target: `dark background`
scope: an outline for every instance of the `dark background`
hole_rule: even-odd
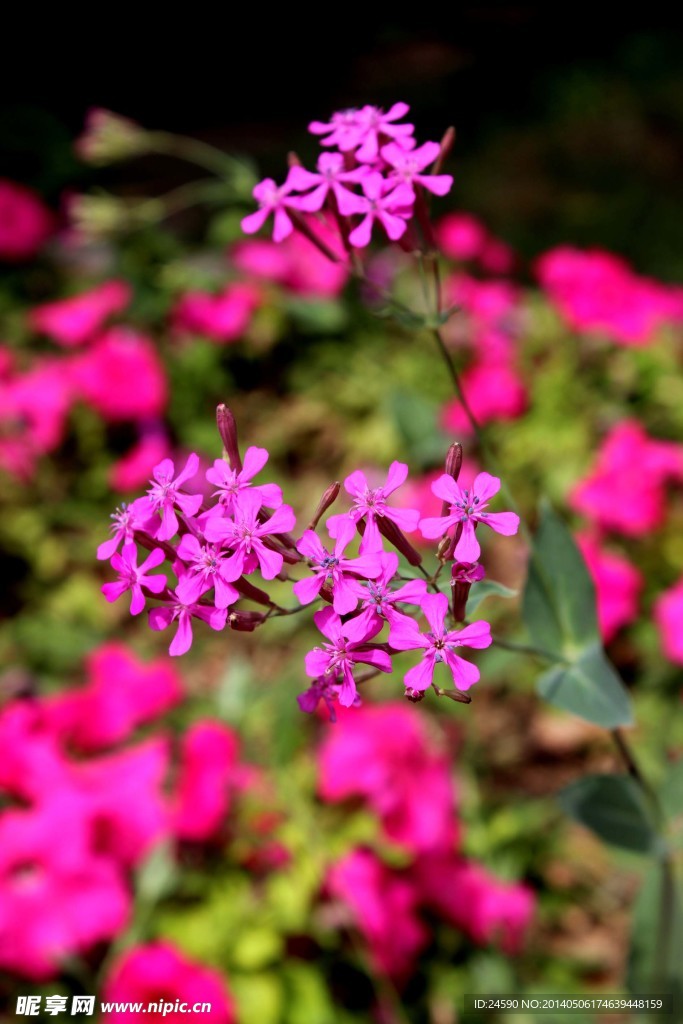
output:
[[[316,147],[304,129],[310,118],[324,119],[333,109],[370,102],[387,106],[399,98],[410,103],[420,138],[438,138],[447,124],[457,125],[458,139],[451,166],[456,176],[455,203],[479,214],[530,257],[548,245],[564,241],[582,245],[600,244],[621,251],[644,270],[673,280],[683,276],[683,35],[670,6],[649,3],[645,17],[606,4],[612,19],[596,20],[598,5],[484,4],[454,5],[444,17],[415,11],[401,19],[388,10],[330,6],[271,14],[260,6],[219,14],[202,6],[144,11],[106,10],[66,25],[60,11],[53,27],[40,16],[40,36],[28,13],[7,35],[0,112],[1,174],[31,183],[56,203],[66,189],[104,180],[77,165],[70,147],[89,107],[104,106],[153,127],[192,133],[255,158],[266,174],[281,175],[286,151],[296,147],[306,158]],[[151,172],[144,164],[103,177],[107,186],[138,178],[143,190]],[[154,188],[181,172],[153,166]]]

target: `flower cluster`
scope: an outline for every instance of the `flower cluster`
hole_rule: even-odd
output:
[[[248,235],[257,232],[273,214],[273,239],[279,243],[292,234],[295,226],[306,231],[303,215],[327,211],[335,219],[346,247],[361,250],[369,245],[377,223],[392,242],[403,239],[414,216],[423,223],[426,209],[424,192],[442,196],[451,189],[452,175],[437,173],[446,148],[435,141],[417,145],[413,125],[403,121],[410,107],[399,101],[386,112],[372,105],[333,114],[329,122],[311,122],[309,132],[320,137],[323,150],[313,172],[294,162],[283,185],[279,185],[272,179],[265,179],[254,188],[253,194],[260,208],[243,219],[242,228]]]
[[[419,511],[394,505],[392,496],[406,480],[409,466],[394,461],[384,482],[371,482],[361,470],[349,474],[343,485],[353,504],[348,512],[330,516],[326,523],[330,540],[324,544],[316,532],[317,525],[342,488],[337,483],[327,490],[311,523],[298,540],[291,536],[296,517],[276,484],[253,482],[268,460],[267,450],[250,446],[241,458],[234,419],[226,406],[218,406],[217,418],[226,453],[205,474],[214,489],[210,503],[196,487],[199,457],[192,453],[180,473],[169,458],[156,465],[147,494],[114,513],[111,538],[100,545],[97,557],[109,560],[119,578],[101,588],[110,603],[129,593],[131,615],[141,614],[149,600],[158,602],[149,611],[150,628],[160,630],[177,623],[169,654],[185,654],[193,642],[192,620],[202,620],[215,630],[230,628],[251,631],[271,617],[296,611],[279,607],[262,586],[256,586],[247,578],[258,570],[264,585],[278,577],[289,581],[285,566],[307,566],[310,574],[294,582],[293,593],[302,606],[325,601],[312,619],[325,640],[306,655],[305,668],[313,683],[298,699],[304,711],[313,711],[322,699],[333,714],[335,702],[348,707],[359,703],[357,668],[364,665],[370,674],[393,671],[392,657],[405,651],[421,651],[421,660],[404,674],[406,696],[417,702],[430,687],[443,694],[434,679],[439,663],[449,669],[457,699],[479,679],[479,670],[460,654],[461,647],[484,648],[491,644],[490,626],[481,620],[456,629],[466,619],[466,601],[471,585],[484,577],[476,531],[482,524],[505,536],[516,533],[519,520],[515,513],[491,513],[487,506],[500,487],[500,480],[483,472],[464,490],[457,482],[462,462],[461,446],[450,446],[445,471],[433,484],[433,494],[442,500],[442,516],[421,518]],[[439,539],[440,568],[432,578],[422,565],[422,557],[403,533],[419,528],[426,539]],[[452,617],[447,595],[439,590],[438,577],[445,564],[453,563],[445,588],[452,591]],[[266,612],[246,611],[236,605],[245,598],[267,608]],[[404,606],[417,608],[426,621],[424,630]],[[347,551],[359,533],[358,555]],[[402,554],[412,575],[399,563]],[[377,639],[386,626],[387,640]],[[167,562],[164,573],[153,571]]]
[[[399,981],[409,975],[430,934],[424,918],[425,911],[456,926],[478,944],[498,943],[509,956],[520,950],[534,914],[535,900],[532,890],[523,883],[502,882],[481,865],[465,858],[460,851],[461,825],[458,818],[450,763],[426,718],[409,712],[403,705],[390,703],[361,709],[357,714],[341,713],[339,727],[327,734],[319,752],[319,793],[326,802],[338,803],[358,798],[378,818],[382,837],[401,847],[408,864],[401,868],[385,864],[375,851],[358,847],[331,866],[327,880],[328,895],[348,907],[354,924],[367,942],[375,969]]]

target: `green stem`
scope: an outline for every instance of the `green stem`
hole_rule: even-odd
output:
[[[161,131],[150,134],[150,148],[159,153],[166,155],[173,156],[194,164],[222,177],[231,176],[237,173],[243,173],[248,169],[245,164],[210,144],[193,138]]]
[[[557,664],[568,664],[566,660],[552,653],[531,645],[520,644],[510,641],[503,640],[497,637],[493,637],[493,642],[497,647],[519,653],[532,655]]]

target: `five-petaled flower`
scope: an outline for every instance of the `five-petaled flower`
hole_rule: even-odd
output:
[[[463,490],[449,474],[444,474],[431,485],[433,493],[450,504],[449,514],[441,517],[429,517],[421,520],[419,526],[423,536],[428,539],[438,539],[453,526],[463,526],[454,551],[455,559],[465,562],[477,562],[481,549],[475,535],[476,523],[483,523],[502,535],[509,536],[516,533],[519,525],[519,516],[512,512],[492,513],[485,511],[490,499],[500,490],[500,479],[484,472],[477,475],[471,488]]]

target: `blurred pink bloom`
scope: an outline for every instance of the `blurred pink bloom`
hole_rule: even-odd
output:
[[[54,792],[47,804],[28,810],[4,810],[0,816],[0,966],[21,976],[39,981],[58,976],[66,959],[85,953],[96,943],[114,938],[127,925],[131,902],[128,887],[118,866],[107,857],[93,851],[90,844],[90,823],[85,813],[79,811],[67,790]]]
[[[220,832],[230,806],[238,759],[238,741],[236,735],[228,727],[217,721],[207,720],[194,723],[183,736],[181,748],[181,760],[173,800],[173,814],[172,829],[177,838],[193,841],[204,841],[212,838]]]
[[[370,954],[376,970],[398,980],[411,972],[418,954],[428,940],[429,932],[418,916],[418,894],[409,876],[400,874],[389,869],[370,850],[354,850],[330,869],[326,882],[329,893],[344,903],[352,910],[355,924],[368,943]]]
[[[598,249],[583,251],[563,245],[542,255],[537,262],[536,271],[542,286],[570,327],[581,333],[602,333],[618,343],[629,346],[643,346],[649,344],[664,324],[683,320],[683,306],[680,291],[636,274],[623,259],[611,253]]]
[[[644,585],[643,575],[624,557],[601,547],[597,539],[589,534],[580,534],[576,539],[587,565],[596,588],[598,621],[604,642],[609,642],[622,627],[634,621],[638,614],[639,597]]]
[[[28,801],[38,800],[54,788],[68,784],[71,778],[71,766],[64,754],[50,716],[44,704],[36,700],[18,699],[5,705],[0,712],[0,747],[2,754],[0,761],[0,789],[12,795]]]
[[[233,342],[243,337],[249,326],[253,312],[261,302],[261,293],[254,285],[246,283],[235,283],[227,286],[216,295],[198,291],[186,293],[178,302],[173,312],[173,322],[175,327],[185,331],[199,334],[219,343]]]
[[[435,226],[435,231],[438,244],[443,254],[448,258],[459,261],[473,261],[479,258],[484,249],[488,235],[487,229],[475,216],[465,213],[449,213],[438,220]]]
[[[252,240],[239,243],[232,249],[232,258],[235,265],[244,272],[263,280],[272,281],[295,293],[326,298],[338,295],[348,279],[349,271],[344,255],[340,250],[338,232],[332,229],[327,222],[316,219],[311,229],[332,251],[337,253],[340,261],[335,263],[329,259],[303,234],[296,232],[279,245],[267,240]]]
[[[407,184],[415,195],[414,184],[420,185],[427,191],[439,196],[445,195],[452,188],[453,180],[452,175],[424,173],[440,157],[441,147],[437,142],[427,142],[421,146],[408,150],[394,142],[382,147],[381,154],[392,170],[390,180]]]
[[[381,144],[393,140],[409,149],[413,144],[412,138],[414,126],[410,124],[396,124],[410,109],[408,105],[402,102],[396,102],[386,113],[380,108],[370,105],[366,105],[359,109],[352,109],[334,113],[328,123],[314,121],[309,124],[309,132],[318,135],[328,135],[320,141],[323,146],[335,146],[343,152],[356,151],[356,158],[363,163],[374,163],[378,158]]]
[[[642,536],[663,523],[666,509],[665,483],[669,480],[683,481],[683,445],[651,439],[637,420],[624,420],[614,426],[602,443],[593,472],[574,486],[569,498],[571,507],[587,516],[594,523],[630,536]]]
[[[143,1011],[109,1009],[102,1014],[102,1021],[107,1024],[144,1024],[152,1019],[145,1009],[150,1002],[170,1004],[169,1012],[164,1011],[163,1020],[169,1022],[186,1022],[187,1012],[172,1012],[177,1001],[193,1006],[198,1003],[208,1003],[211,1009],[201,1014],[201,1019],[212,1024],[234,1024],[235,1018],[231,1000],[223,978],[217,971],[193,962],[167,942],[156,942],[130,948],[116,961],[109,976],[105,981],[101,1000],[112,1003],[141,1003],[145,1007]]]
[[[168,390],[165,369],[154,345],[147,336],[123,327],[113,327],[102,334],[84,354],[74,358],[71,367],[71,375],[77,394],[110,422],[156,418],[163,412],[167,404]]]
[[[50,359],[37,359],[28,371],[12,377],[10,367],[7,378],[0,382],[0,467],[21,479],[29,479],[34,472],[38,458],[58,447],[66,433],[66,422],[73,400],[73,386],[67,362]]]
[[[29,314],[29,321],[32,329],[45,334],[65,347],[71,347],[80,345],[91,339],[104,325],[105,321],[112,315],[122,311],[129,304],[131,296],[131,288],[126,282],[119,280],[111,280],[81,294],[35,307]]]
[[[503,882],[490,874],[479,864],[447,856],[424,857],[416,866],[417,883],[427,904],[480,944],[497,944],[508,956],[519,952],[535,913],[536,899],[532,890],[524,884]]]
[[[683,664],[683,577],[677,583],[659,596],[655,602],[654,611],[654,617],[659,630],[661,646],[667,658],[677,664]]]
[[[352,712],[340,712],[338,724],[326,733],[319,752],[319,791],[323,800],[334,802],[361,797],[377,814],[387,835],[417,855],[429,850],[452,849],[458,840],[458,825],[455,813],[455,793],[449,761],[433,734],[429,720],[412,707],[396,702],[362,707]]]
[[[518,417],[524,412],[527,402],[526,389],[516,369],[511,365],[504,362],[479,361],[468,368],[461,376],[461,382],[467,400],[476,420],[482,425],[495,420],[511,420]],[[470,423],[458,399],[453,399],[444,406],[441,415],[441,424],[444,430],[458,435],[471,433]]]
[[[22,185],[0,177],[0,261],[18,262],[30,259],[37,254],[54,230],[54,218],[37,193]]]
[[[154,467],[169,455],[170,442],[161,428],[150,432],[146,432],[126,454],[110,467],[108,478],[111,488],[120,493],[126,493],[139,488],[147,482],[152,473]]]
[[[141,661],[123,644],[111,642],[92,652],[86,660],[88,679],[86,685],[79,689],[70,689],[44,701],[45,713],[58,735],[81,751],[88,752],[97,751],[128,739],[137,727],[155,719],[179,703],[183,696],[181,679],[164,657],[148,663]]]

